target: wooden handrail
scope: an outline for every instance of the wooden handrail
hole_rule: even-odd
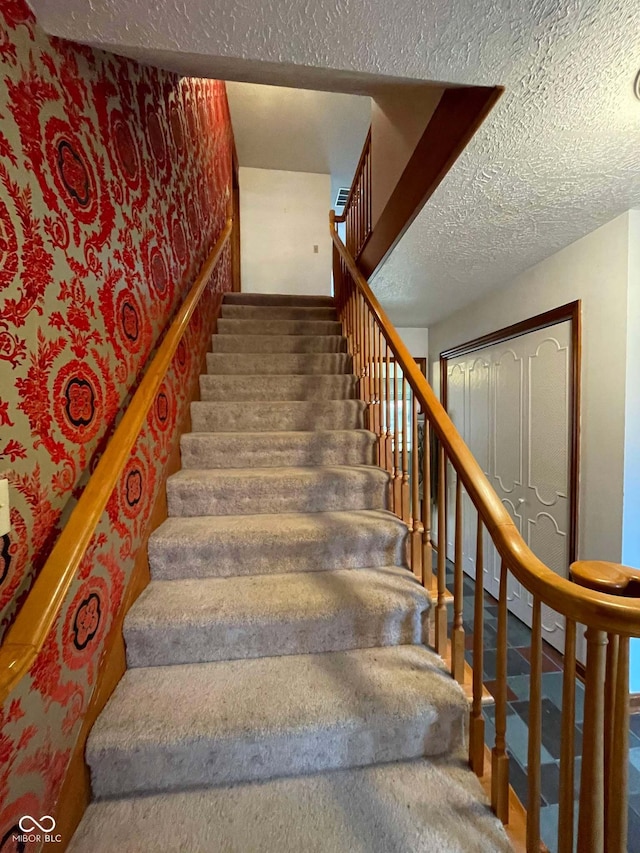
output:
[[[560,576],[545,565],[528,547],[480,466],[470,451],[382,308],[335,229],[335,211],[330,212],[330,232],[334,245],[359,292],[367,304],[420,404],[426,412],[453,466],[459,475],[466,491],[481,517],[499,553],[511,572],[528,591],[559,613],[573,621],[591,626],[594,630],[640,637],[640,599],[626,598],[583,587]]]
[[[229,218],[215,245],[167,332],[130,403],[79,499],[0,648],[0,704],[27,672],[35,660],[52,628],[104,510],[123,470],[172,359],[232,231],[233,221]]]
[[[605,561],[578,561],[570,564],[570,576],[574,582],[591,589],[626,596],[638,596],[640,592],[640,569]]]
[[[364,161],[369,153],[371,145],[371,126],[370,126],[354,173],[354,177],[347,198],[343,207],[343,212],[340,216],[336,214],[335,219],[336,222],[344,222],[346,218],[346,213],[352,202],[356,187],[358,177],[362,170]]]

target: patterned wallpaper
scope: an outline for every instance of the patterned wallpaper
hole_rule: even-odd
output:
[[[106,443],[159,338],[186,293],[223,226],[230,183],[232,136],[224,83],[181,77],[44,35],[23,0],[0,0],[0,464],[0,476],[10,477],[12,533],[0,540],[0,636],[5,633]],[[56,625],[32,669],[0,711],[0,851],[16,849],[11,837],[22,814],[55,814],[55,801],[95,682],[101,649],[121,600],[174,438],[174,427],[182,417],[211,332],[212,306],[216,293],[230,288],[230,260],[227,248],[183,340],[120,481],[113,494]]]

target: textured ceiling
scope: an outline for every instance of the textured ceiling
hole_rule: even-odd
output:
[[[188,5],[166,0],[145,4],[130,0],[32,0],[41,24],[49,31],[192,74],[347,91],[371,91],[371,83],[384,84],[384,76],[449,82],[505,85],[506,93],[375,279],[375,288],[397,324],[416,326],[435,322],[629,208],[640,206],[640,102],[633,96],[633,81],[640,65],[640,5],[637,0],[436,0],[395,0],[392,11],[384,0],[264,0],[260,4],[229,0],[192,0]]]
[[[333,202],[337,186],[350,186],[371,120],[371,103],[369,98],[352,95],[235,82],[226,84],[239,162],[241,166],[280,170],[331,174]]]

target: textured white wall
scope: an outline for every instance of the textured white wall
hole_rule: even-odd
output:
[[[622,552],[623,491],[625,424],[625,383],[629,233],[630,216],[626,213],[516,277],[508,287],[480,300],[429,329],[429,350],[433,386],[439,391],[439,353],[445,349],[577,299],[582,299],[583,324],[580,505],[578,553],[580,558],[620,561]]]
[[[428,345],[428,338],[429,332],[427,328],[404,327],[399,327],[397,330],[402,340],[405,344],[414,358],[421,357],[428,357],[429,352]]]
[[[328,221],[330,205],[330,175],[260,169],[241,167],[239,171],[240,192],[241,248],[242,291],[267,293],[331,294],[331,249]],[[318,245],[318,254],[314,253],[314,245]]]
[[[627,336],[626,382],[627,388],[625,415],[624,501],[623,562],[640,568],[640,306],[640,210],[629,211],[629,277],[627,303]]]
[[[640,210],[629,211],[629,268],[627,314],[627,353],[626,376],[627,389],[625,415],[623,528],[622,563],[640,568]],[[640,640],[635,639],[631,641],[630,656],[630,690],[634,693],[640,693]]]

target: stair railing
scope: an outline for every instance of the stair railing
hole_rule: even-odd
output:
[[[44,565],[0,646],[0,705],[36,660],[56,620],[111,495],[123,471],[172,360],[232,232],[233,220],[229,217],[216,243],[166,333],[116,429]]]
[[[629,637],[640,637],[640,598],[620,597],[638,590],[639,571],[613,564],[583,562],[572,564],[573,582],[554,573],[529,550],[513,521],[384,312],[336,231],[336,216],[332,210],[330,228],[333,244],[333,270],[336,305],[358,378],[358,394],[366,407],[366,426],[377,435],[377,461],[389,474],[389,506],[409,528],[408,558],[413,572],[435,598],[435,648],[449,663],[452,676],[462,684],[465,678],[466,623],[472,622],[473,676],[470,686],[469,764],[480,778],[485,774],[485,737],[483,713],[483,563],[487,538],[494,544],[501,562],[497,622],[497,667],[495,697],[495,742],[491,751],[490,772],[491,807],[504,824],[509,824],[509,759],[506,743],[507,713],[507,601],[509,576],[513,576],[532,597],[526,844],[527,851],[541,850],[540,817],[542,714],[542,608],[548,608],[565,619],[564,675],[563,680],[558,851],[568,853],[574,850],[574,789],[579,787],[577,849],[582,853],[622,853],[626,852],[627,804]],[[463,527],[464,493],[469,497],[476,514],[474,619],[463,614]],[[586,627],[585,700],[580,781],[575,779],[576,669],[576,642],[580,625]],[[447,477],[454,475],[454,515],[453,607],[450,621],[447,603],[452,598],[447,586]],[[423,415],[422,453],[416,452],[419,416]],[[433,550],[437,551],[436,576],[432,571]]]
[[[347,249],[352,256],[357,259],[363,250],[372,232],[372,194],[371,145],[371,129],[369,129],[360,157],[349,193],[341,217],[336,217],[336,221],[345,222],[346,240]]]

